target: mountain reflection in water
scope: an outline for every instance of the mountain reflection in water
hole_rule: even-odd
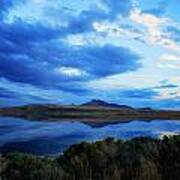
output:
[[[170,134],[175,133],[175,134],[180,132],[180,121],[164,120],[142,121],[132,121],[125,123],[117,123],[119,122],[107,123],[95,124],[91,125],[79,122],[78,121],[74,122],[67,121],[55,122],[30,121],[21,119],[13,118],[8,118],[0,117],[0,152],[15,152],[17,151],[35,154],[42,155],[56,154],[62,152],[70,146],[70,145],[79,143],[83,141],[92,141],[101,140],[110,137],[125,139],[141,136],[145,136],[158,137],[165,133]]]

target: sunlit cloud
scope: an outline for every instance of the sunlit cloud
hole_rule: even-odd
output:
[[[147,29],[147,34],[143,34],[145,39],[147,43],[149,43],[153,45],[159,45],[178,52],[180,49],[180,45],[179,45],[172,39],[171,38],[171,34],[164,31],[164,29],[168,26],[179,26],[179,24],[175,23],[172,19],[164,17],[158,17],[152,14],[145,13],[140,10],[139,8],[136,8],[132,10],[130,14],[130,19],[134,22],[138,23],[146,27]]]
[[[163,55],[162,55],[160,59],[163,61],[172,61],[175,62],[173,61],[177,62],[176,61],[180,62],[180,56],[179,56],[172,54],[165,54]]]
[[[80,69],[71,67],[59,67],[61,68],[56,68],[55,71],[56,73],[70,77],[85,76],[88,74],[84,71]]]
[[[167,68],[171,69],[180,70],[180,56],[172,54],[165,54],[161,56],[157,65],[159,68]]]

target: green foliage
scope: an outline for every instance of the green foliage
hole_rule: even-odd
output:
[[[49,180],[58,179],[62,178],[63,174],[63,170],[60,168],[58,168],[58,167],[54,160],[53,160],[46,158],[42,158],[31,155],[29,155],[18,153],[14,153],[16,154],[11,154],[6,156],[5,158],[7,159],[6,169],[3,171],[2,172],[2,179],[11,180]]]
[[[174,136],[172,137],[166,137],[162,140],[142,137],[126,141],[116,140],[109,138],[103,141],[99,141],[91,144],[89,143],[83,143],[71,146],[62,156],[55,158],[41,157],[17,153],[4,156],[5,157],[0,157],[1,167],[0,173],[1,173],[2,180],[177,180],[180,176],[180,136]]]

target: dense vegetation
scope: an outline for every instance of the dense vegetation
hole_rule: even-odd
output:
[[[0,157],[0,171],[2,180],[176,180],[180,179],[180,136],[174,136],[172,137],[166,137],[162,140],[147,138],[143,137],[125,141],[120,140],[116,141],[110,138],[103,141],[97,142],[92,144],[88,143],[84,143],[77,145],[71,146],[63,155],[56,158],[40,157],[18,153],[7,155]]]

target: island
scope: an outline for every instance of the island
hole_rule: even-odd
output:
[[[122,105],[111,103],[106,102],[101,100],[92,100],[92,101],[79,105],[65,105],[43,104],[34,104],[15,107],[0,108],[0,116],[16,117],[23,118],[31,120],[52,120],[59,121],[63,119],[75,120],[85,122],[100,122],[104,121],[108,122],[117,120],[119,121],[126,122],[132,120],[152,120],[157,119],[176,120],[180,120],[180,111],[176,110],[161,110],[153,109],[148,107],[142,108],[134,108],[126,105]]]

